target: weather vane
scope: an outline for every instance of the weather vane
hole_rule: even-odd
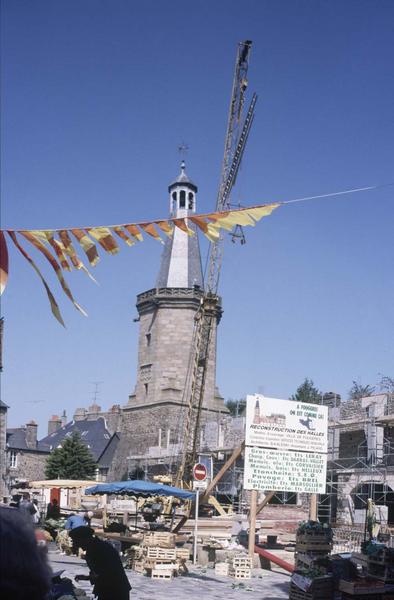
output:
[[[178,147],[178,151],[183,160],[186,156],[189,149],[189,146],[183,140],[180,145]]]

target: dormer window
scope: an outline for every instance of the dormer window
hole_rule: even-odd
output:
[[[180,193],[180,198],[179,207],[184,209],[186,206],[186,192],[183,190],[181,190]]]

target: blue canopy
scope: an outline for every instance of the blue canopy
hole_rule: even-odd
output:
[[[159,483],[141,480],[132,480],[128,481],[124,481],[100,484],[86,489],[85,494],[89,495],[102,494],[127,495],[136,497],[161,496],[173,496],[182,499],[189,499],[194,497],[195,492],[184,490],[180,488],[170,486]]]

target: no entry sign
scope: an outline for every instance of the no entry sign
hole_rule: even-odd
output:
[[[205,465],[200,463],[198,463],[194,465],[193,470],[193,477],[195,481],[205,481],[207,477],[207,469]]]

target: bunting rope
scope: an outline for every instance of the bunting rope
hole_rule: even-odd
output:
[[[37,250],[45,257],[54,271],[64,293],[78,311],[87,316],[86,312],[75,300],[64,276],[65,271],[70,272],[75,269],[84,271],[92,280],[96,281],[77,253],[82,251],[91,267],[95,267],[100,259],[98,247],[102,248],[106,253],[114,255],[121,251],[117,241],[117,237],[129,246],[133,246],[136,242],[143,242],[144,233],[163,244],[162,234],[171,238],[176,227],[190,236],[195,235],[195,229],[188,225],[192,223],[213,243],[219,239],[221,229],[232,230],[235,225],[253,226],[262,218],[271,214],[281,203],[274,203],[257,206],[233,210],[150,221],[106,226],[64,228],[58,229],[12,230],[14,229],[0,230],[0,294],[4,292],[7,284],[9,271],[7,243],[5,233],[9,236],[14,245],[33,268],[41,280],[47,295],[53,315],[61,325],[66,326],[53,293],[36,263],[21,244],[18,236]]]
[[[45,289],[53,314],[60,324],[65,326],[58,304],[39,268],[20,243],[18,236],[35,248],[46,258],[54,271],[64,293],[78,311],[87,316],[86,311],[76,302],[64,277],[64,271],[70,272],[74,269],[81,270],[97,283],[95,279],[78,255],[80,250],[84,253],[90,266],[95,267],[99,260],[98,246],[111,256],[120,252],[117,237],[130,246],[144,240],[144,233],[163,244],[162,234],[171,238],[176,227],[190,236],[195,235],[195,228],[189,227],[189,222],[196,226],[210,242],[214,243],[219,240],[221,229],[230,231],[236,226],[253,226],[263,218],[272,214],[275,209],[282,205],[322,198],[373,190],[394,185],[390,183],[360,188],[354,188],[341,191],[268,204],[217,212],[149,221],[114,225],[81,227],[53,229],[17,230],[12,229],[0,230],[0,295],[4,292],[8,281],[9,267],[6,233],[19,251],[37,273]]]

